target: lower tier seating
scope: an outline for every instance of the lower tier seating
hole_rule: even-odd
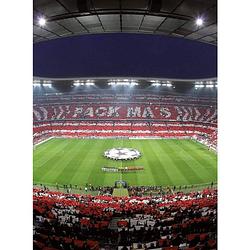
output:
[[[157,137],[166,138],[173,137],[177,138],[190,137],[194,137],[205,144],[214,148],[216,148],[217,136],[217,132],[216,125],[203,123],[181,122],[78,122],[80,121],[70,122],[43,122],[35,123],[33,127],[33,136],[35,144],[42,140],[53,136],[58,137],[64,136],[65,137],[135,137]]]
[[[34,189],[33,194],[34,226],[34,249],[52,250],[63,249],[159,249],[171,250],[169,249],[195,250],[216,249],[217,233],[217,190],[209,189],[197,192],[185,193],[178,193],[160,196],[144,197],[114,197],[107,195],[92,196],[90,195],[68,194],[39,189]]]

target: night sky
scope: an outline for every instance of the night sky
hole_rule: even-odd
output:
[[[45,77],[99,77],[104,76],[147,77],[171,78],[186,79],[217,77],[217,48],[216,46],[189,40],[180,38],[174,38],[160,35],[138,34],[95,34],[63,38],[38,43],[34,44],[33,52],[34,68],[34,76]]]

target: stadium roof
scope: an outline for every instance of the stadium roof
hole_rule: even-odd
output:
[[[161,34],[189,39],[217,45],[217,0],[34,0],[34,22],[33,26],[34,30],[33,34],[35,43],[58,38],[85,34],[121,32]],[[46,20],[46,25],[41,27],[38,23],[38,19],[43,16]],[[196,21],[197,18],[201,18],[204,21],[202,26],[197,26]]]

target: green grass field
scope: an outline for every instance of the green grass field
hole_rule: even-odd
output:
[[[199,184],[212,182],[217,182],[217,156],[214,152],[210,151],[204,146],[191,140],[177,140],[173,139],[165,140],[152,140],[104,139],[59,139],[53,139],[39,145],[34,148],[33,159],[33,180],[35,184],[68,184],[82,186],[90,182],[92,185],[113,186],[115,181],[121,179],[128,182],[129,185],[160,185],[165,186]],[[142,153],[142,157],[136,160],[123,162],[110,160],[103,157],[103,151],[114,147],[125,147],[136,148]],[[104,166],[143,166],[145,170],[134,173],[105,173],[100,169]]]

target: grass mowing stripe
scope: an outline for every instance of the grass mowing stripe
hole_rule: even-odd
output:
[[[68,159],[62,164],[64,164],[64,168],[58,173],[55,179],[57,182],[61,180],[65,180],[64,183],[67,184],[74,184],[76,183],[72,183],[72,178],[78,173],[80,160],[79,158],[79,154],[82,150],[81,151],[82,147],[80,147],[81,141],[79,140],[80,141],[76,141],[72,147],[72,150],[70,150]],[[65,175],[66,172],[66,177]]]
[[[76,184],[82,186],[80,185],[86,186],[84,185],[88,182],[87,180],[93,166],[90,166],[89,162],[89,158],[90,159],[94,158],[90,156],[91,152],[92,151],[88,149],[91,149],[94,143],[94,141],[84,140],[84,144],[81,144],[80,147],[79,152],[77,156],[78,160],[78,167],[76,172],[72,179],[72,183]]]
[[[172,185],[172,181],[169,177],[167,173],[162,166],[162,165],[155,152],[155,149],[150,145],[150,141],[147,141],[145,142],[147,146],[145,150],[146,154],[150,157],[148,157],[148,161],[151,167],[152,176],[156,182],[157,181],[159,184],[160,185]]]
[[[169,156],[170,156],[175,165],[183,175],[188,182],[184,184],[194,184],[203,183],[204,181],[197,175],[196,171],[193,170],[181,156],[174,146],[173,143],[166,143],[166,148],[167,146],[170,153]]]
[[[177,143],[177,145],[175,141],[175,144],[179,150],[180,155],[182,155],[182,158],[185,159],[186,163],[195,171],[196,171],[197,175],[198,175],[202,178],[204,177],[202,176],[207,176],[207,178],[212,178],[213,174],[211,171],[207,171],[204,167],[205,162],[201,163],[202,162],[197,161],[195,157],[193,157],[192,152],[192,150],[188,149],[190,150],[185,149],[185,143]]]
[[[63,141],[54,141],[56,142],[52,145],[54,146],[50,148],[48,144],[46,147],[46,151],[45,149],[42,156],[37,155],[37,150],[34,151],[34,156],[33,160],[34,166],[38,166],[41,167],[47,163],[50,159],[55,158],[60,155],[61,157],[62,155],[62,151],[68,144],[69,146],[69,141],[65,140],[61,140]]]
[[[45,176],[49,183],[53,183],[68,184],[69,175],[69,171],[65,168],[69,165],[69,168],[74,168],[74,166],[70,164],[71,165],[67,164],[72,161],[70,160],[76,155],[78,146],[78,143],[72,141],[70,142],[69,142],[66,148],[61,152],[64,156],[65,157],[62,157],[58,160],[56,160],[49,170],[47,174]]]
[[[196,155],[200,156],[200,160],[205,160],[210,167],[215,169],[216,171],[217,169],[217,153],[211,150],[210,150],[204,145],[200,143],[190,140],[190,143],[186,144],[186,146],[192,149],[194,154],[195,151],[198,151],[198,154]],[[202,154],[199,153],[202,152]]]
[[[186,177],[175,164],[173,160],[169,155],[170,153],[167,147],[163,147],[165,146],[161,143],[159,143],[159,150],[163,151],[164,157],[167,161],[169,165],[165,167],[167,168],[167,170],[169,173],[172,179],[174,179],[174,183],[179,185],[183,183],[188,183],[188,179],[187,181]]]
[[[122,180],[126,181],[130,185],[138,185],[138,179],[137,172],[124,172],[126,173],[122,173]],[[135,147],[134,142],[133,140],[123,140],[123,142],[122,147],[133,148]],[[122,165],[123,167],[130,166],[136,166],[136,164],[137,160],[130,160],[126,161],[122,161]]]
[[[166,159],[164,156],[165,156],[165,152],[163,152],[160,150],[159,143],[160,145],[159,141],[155,140],[151,140],[150,142],[149,140],[149,144],[151,144],[151,148],[153,152],[154,153],[156,158],[160,164],[159,167],[160,174],[164,176],[165,177],[167,181],[166,184],[169,185],[173,185],[173,181],[170,175],[171,170],[170,172],[167,168]]]
[[[49,140],[43,143],[33,147],[34,151],[33,149],[33,153],[35,150],[37,157],[40,157],[40,154],[42,157],[42,154],[46,151],[51,148],[52,149],[57,142],[55,141],[57,140],[52,140],[51,138],[51,143]]]
[[[217,171],[214,166],[216,162],[216,161],[214,158],[213,161],[205,159],[207,158],[205,157],[204,156],[204,152],[195,151],[193,150],[193,146],[184,142],[181,145],[182,150],[184,150],[193,160],[199,164],[199,171],[201,171],[205,170],[207,175],[209,175],[213,180],[217,174]],[[180,142],[176,142],[177,145],[180,145]]]
[[[152,173],[151,168],[148,161],[148,157],[144,157],[147,155],[145,149],[146,151],[147,145],[145,148],[145,144],[144,140],[131,140],[133,143],[133,147],[134,147],[139,150],[142,154],[142,157],[135,161],[134,165],[137,166],[143,166],[144,168],[145,169],[141,172],[138,172],[137,183],[137,185],[141,186],[146,185],[156,185],[154,178],[152,177]]]
[[[39,165],[37,162],[33,162],[34,166],[33,178],[35,182],[42,181],[48,183],[46,176],[50,174],[51,169],[53,169],[60,159],[64,159],[65,155],[64,154],[62,158],[62,151],[65,149],[70,148],[70,146],[69,142],[65,141],[63,143],[57,144],[53,154],[51,151],[47,152],[44,154],[44,158],[39,162]]]
[[[52,139],[34,149],[34,155],[33,160],[34,168],[34,182],[55,184],[56,180],[63,184],[69,184],[70,181],[73,185],[83,185],[87,182],[91,182],[94,185],[113,185],[115,180],[119,180],[119,173],[106,173],[101,171],[101,166],[144,166],[144,171],[132,173],[124,173],[120,176],[131,185],[181,185],[205,183],[211,182],[212,177],[215,182],[218,176],[215,174],[217,157],[211,152],[206,151],[204,146],[190,140],[183,140],[177,143],[176,140],[155,140],[99,139]],[[142,152],[142,157],[133,161],[114,161],[103,157],[103,152],[108,149],[121,146],[135,148]],[[200,166],[203,161],[208,163],[205,168]]]
[[[96,182],[98,186],[99,185],[106,185],[106,177],[103,173],[101,169],[102,165],[101,164],[102,161],[99,161],[97,157],[92,157],[88,162],[90,170],[88,177],[86,181],[94,186]],[[94,140],[94,145],[92,145],[92,150],[96,151],[101,158],[102,156],[102,151],[105,146],[106,143],[105,140],[100,140],[100,143],[98,140]]]

